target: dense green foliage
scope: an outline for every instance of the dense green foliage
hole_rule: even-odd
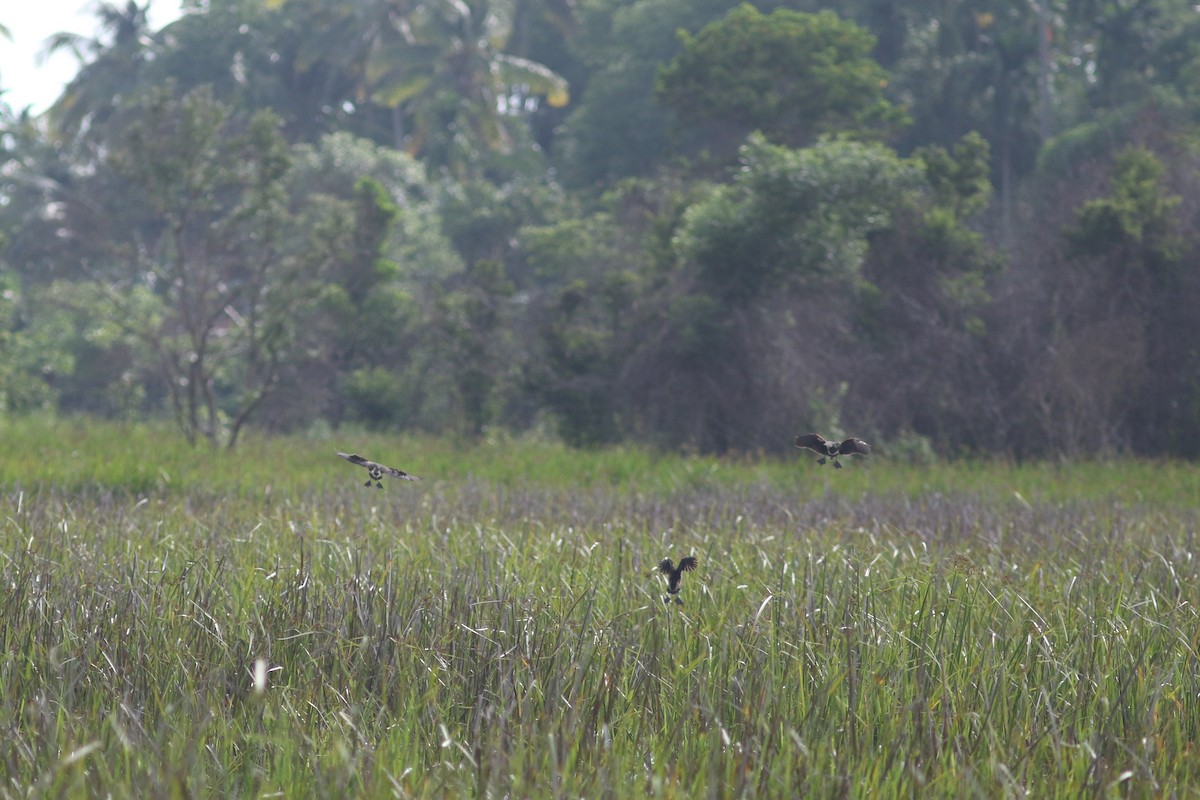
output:
[[[711,135],[700,139],[702,144],[730,154],[747,135],[757,130],[780,144],[796,147],[812,144],[821,133],[865,127],[889,114],[882,92],[887,80],[885,71],[869,55],[875,41],[867,31],[829,11],[809,15],[781,8],[766,16],[747,3],[692,36],[682,32],[684,51],[659,72],[657,94],[663,105],[671,111],[685,129],[708,128]]]
[[[689,0],[361,0],[205,0],[159,31],[150,29],[143,5],[99,3],[96,36],[56,35],[50,46],[78,54],[81,68],[54,105],[38,116],[0,104],[0,415],[39,411],[172,419],[189,440],[231,447],[251,429],[292,432],[349,424],[407,434],[482,438],[494,430],[552,432],[573,446],[641,442],[667,451],[781,453],[800,429],[859,435],[918,455],[1109,456],[1118,453],[1200,457],[1200,251],[1200,12],[1185,0],[1043,0],[1022,4]]]
[[[237,451],[195,451],[171,428],[30,420],[0,427],[14,457],[0,464],[0,578],[3,582],[0,669],[3,795],[134,796],[626,797],[965,796],[1188,796],[1200,789],[1195,668],[1200,580],[1193,540],[1200,507],[1196,467],[1177,463],[903,465],[881,452],[836,473],[809,460],[736,462],[623,449],[578,453],[545,441],[486,441],[463,448],[441,441],[344,432],[338,437],[246,437]],[[425,480],[369,489],[333,451],[336,442],[412,470]],[[664,604],[657,560],[691,553],[701,566],[683,579],[682,606]]]

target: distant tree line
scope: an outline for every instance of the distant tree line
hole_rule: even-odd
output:
[[[702,451],[783,451],[801,429],[864,436],[899,457],[1005,452],[1022,458],[1122,453],[1200,457],[1200,12],[1179,0],[983,2],[731,2],[727,0],[196,0],[176,22],[152,31],[142,4],[98,5],[98,36],[57,35],[49,46],[77,53],[80,70],[50,110],[38,116],[0,103],[0,414],[45,410],[119,417],[168,414],[191,441],[231,447],[248,425],[278,431],[347,424],[475,437],[492,427],[550,430],[579,447],[627,441]]]

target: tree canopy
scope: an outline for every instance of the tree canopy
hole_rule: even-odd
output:
[[[684,50],[658,72],[657,98],[685,127],[702,126],[709,134],[702,139],[720,149],[723,140],[735,147],[750,133],[757,130],[772,141],[794,147],[811,144],[820,134],[840,130],[864,131],[899,116],[884,96],[888,73],[869,56],[876,40],[868,31],[828,10],[811,14],[779,8],[766,16],[747,3],[693,35],[680,31]]]
[[[477,437],[497,429],[551,431],[579,447],[633,440],[679,449],[786,452],[797,429],[864,435],[896,454],[1007,452],[1021,457],[1125,452],[1200,457],[1200,318],[1189,311],[1199,300],[1200,16],[1183,0],[1043,0],[1023,5],[705,0],[205,0],[157,31],[139,2],[98,4],[95,35],[58,34],[49,46],[76,54],[80,68],[45,114],[8,107],[2,90],[19,76],[0,75],[0,414],[46,411],[173,418],[190,440],[231,447],[248,425],[271,430],[346,424]]]

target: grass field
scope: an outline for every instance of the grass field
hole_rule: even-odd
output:
[[[0,797],[801,797],[1200,797],[1197,528],[1200,517],[1200,471],[1194,465],[1150,462],[902,464],[880,453],[835,473],[804,454],[781,461],[667,457],[629,448],[582,454],[549,442],[496,438],[474,445],[358,434],[248,440],[234,454],[189,449],[166,428],[35,421],[0,421]],[[364,488],[365,473],[334,457],[347,448],[421,475],[424,481]],[[683,577],[682,606],[664,603],[658,560],[696,554],[701,568]]]

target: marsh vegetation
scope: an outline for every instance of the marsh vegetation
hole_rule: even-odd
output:
[[[803,462],[665,457],[628,449],[582,454],[538,441],[490,441],[462,449],[449,442],[342,435],[336,443],[402,462],[426,479],[367,489],[324,438],[248,439],[237,452],[194,451],[164,428],[5,423],[6,459],[0,466],[0,796],[742,797],[747,796],[1191,796],[1200,785],[1196,527],[1200,497],[1195,466],[1145,463],[903,465],[881,456],[836,473]],[[685,605],[664,604],[660,559],[687,554],[700,559],[679,593]]]

